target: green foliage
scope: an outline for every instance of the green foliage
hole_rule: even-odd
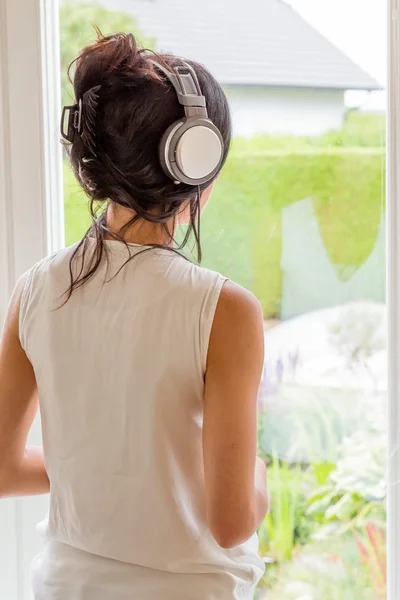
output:
[[[75,178],[68,162],[64,160],[64,200],[66,240],[67,245],[74,243],[80,239],[90,225],[90,219],[86,196]]]
[[[310,538],[312,523],[306,516],[307,500],[312,483],[309,474],[299,466],[294,467],[280,461],[274,457],[268,469],[268,488],[271,504],[271,508],[259,529],[260,555],[275,559],[278,563],[291,559],[295,544],[303,544]]]
[[[345,438],[339,449],[339,456],[335,470],[331,472],[324,485],[314,491],[310,498],[310,504],[306,514],[320,521],[322,526],[315,535],[320,539],[329,538],[333,536],[341,536],[351,531],[362,531],[370,524],[381,529],[385,526],[386,514],[384,503],[386,492],[385,472],[386,464],[386,442],[387,438],[385,417],[380,403],[376,400],[365,407],[368,412],[367,426],[354,431],[351,435]]]
[[[339,152],[344,148],[358,149],[358,153],[372,148],[381,149],[385,146],[385,116],[381,114],[376,114],[354,111],[350,111],[346,117],[341,130],[333,130],[319,136],[307,137],[299,137],[276,135],[261,135],[248,139],[235,139],[234,148],[239,148],[242,153],[249,154],[264,153],[280,151],[285,152],[317,152],[323,149],[330,152]]]
[[[216,187],[214,196],[204,215],[203,230],[204,263],[207,267],[221,271],[229,277],[250,288],[260,299],[266,316],[278,315],[280,310],[282,276],[280,266],[282,243],[281,217],[283,208],[296,201],[312,196],[322,235],[332,263],[358,266],[364,262],[372,250],[375,242],[381,217],[383,176],[381,155],[376,153],[360,154],[351,151],[338,154],[314,154],[252,155],[240,156],[234,151],[224,170],[222,181]]]
[[[368,148],[373,147],[382,148],[385,144],[385,116],[382,114],[371,114],[354,111],[348,113],[343,127],[341,131],[335,131],[329,132],[311,142],[313,145],[345,147],[360,147]]]
[[[60,37],[61,59],[62,97],[63,104],[70,104],[73,100],[73,91],[67,75],[68,68],[72,61],[79,55],[82,48],[94,42],[97,37],[95,26],[105,35],[118,32],[133,32],[141,44],[146,47],[154,46],[153,40],[138,34],[136,21],[130,13],[113,11],[105,8],[96,2],[82,2],[69,0],[60,5]]]

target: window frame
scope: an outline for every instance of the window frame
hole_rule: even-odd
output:
[[[1,0],[0,5],[0,264],[0,324],[2,325],[11,293],[18,278],[38,260],[64,246],[64,222],[62,196],[62,154],[59,138],[60,88],[58,2],[51,0]],[[0,597],[12,600],[24,600],[31,598],[29,568],[32,556],[41,549],[35,527],[36,523],[42,519],[47,507],[47,498],[21,498],[0,500]],[[41,444],[40,424],[37,418],[28,437],[31,444]]]
[[[388,83],[387,94],[387,148],[386,153],[387,185],[387,304],[388,358],[388,463],[387,486],[387,600],[395,600],[400,597],[400,571],[398,567],[400,556],[400,385],[400,172],[399,168],[400,162],[400,0],[388,0],[388,22],[387,79]]]

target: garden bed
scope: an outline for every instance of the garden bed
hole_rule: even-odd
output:
[[[385,530],[386,514],[385,503],[386,487],[385,474],[387,435],[386,426],[386,356],[385,307],[368,303],[358,303],[317,312],[279,325],[266,331],[266,363],[259,407],[259,448],[268,464],[268,486],[272,501],[271,510],[259,530],[261,555],[270,559],[259,594],[270,600],[383,600],[385,596]]]

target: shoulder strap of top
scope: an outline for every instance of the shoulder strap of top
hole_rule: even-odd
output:
[[[21,345],[24,350],[25,348],[25,320],[26,316],[32,293],[34,275],[36,270],[36,265],[27,272],[24,285],[22,292],[20,303],[19,314],[19,336]]]
[[[40,298],[35,296],[40,295],[42,288],[43,278],[46,274],[48,266],[51,262],[59,253],[56,253],[43,259],[37,263],[27,272],[24,286],[21,297],[19,315],[19,334],[21,345],[26,352],[26,322],[29,310],[35,302],[40,302]]]
[[[217,273],[213,273],[210,271],[214,276],[203,301],[200,318],[201,322],[200,331],[201,361],[203,373],[204,375],[206,370],[208,350],[211,331],[220,294],[222,287],[227,280],[228,279]]]

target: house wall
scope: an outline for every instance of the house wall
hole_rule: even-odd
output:
[[[317,135],[333,129],[337,129],[341,127],[344,115],[344,92],[340,90],[273,88],[251,86],[224,86],[231,105],[235,135],[250,137],[255,134],[262,133],[296,135]]]

